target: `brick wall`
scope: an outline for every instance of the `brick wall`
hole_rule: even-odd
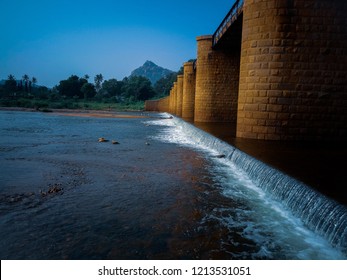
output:
[[[174,108],[173,110],[174,106],[173,94],[173,90],[171,87],[169,98],[169,112],[172,114],[174,114]]]
[[[149,100],[145,101],[145,110],[148,111],[169,112],[169,105],[170,97],[168,96],[157,100]]]
[[[245,0],[243,15],[242,46],[241,57],[237,133],[238,137],[275,140],[320,140],[347,139],[347,1],[339,0],[309,0],[305,1],[283,0]]]
[[[163,112],[168,112],[169,110],[169,96],[162,98],[158,100],[158,111]]]
[[[195,87],[196,77],[194,67],[194,63],[192,62],[185,62],[184,65],[183,86],[183,91],[182,112],[182,117],[186,119],[190,119],[190,120],[194,119],[194,113],[195,91]]]
[[[177,82],[174,82],[173,89],[172,87],[173,95],[173,110],[174,108],[173,113],[174,114],[176,115],[177,111]]]
[[[239,52],[235,52],[231,49],[224,49],[212,50],[212,36],[201,36],[197,38],[197,54],[195,104],[194,119],[198,122],[229,122],[236,121],[237,109],[238,84],[239,78]]]
[[[178,116],[182,116],[182,112],[183,94],[183,75],[178,75],[177,78],[177,90],[176,88],[177,96],[176,114]]]
[[[158,111],[158,101],[156,100],[146,100],[145,103],[145,110],[148,111]]]

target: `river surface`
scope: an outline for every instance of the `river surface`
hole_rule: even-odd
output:
[[[215,152],[193,142],[164,114],[132,114],[141,118],[82,117],[28,112],[0,112],[0,259],[347,259],[343,254],[329,245],[327,241],[310,231],[281,204],[272,200],[241,171]],[[98,142],[99,137],[104,137],[108,142]],[[112,139],[120,143],[112,144]]]

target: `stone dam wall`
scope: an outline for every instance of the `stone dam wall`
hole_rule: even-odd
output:
[[[160,100],[146,102],[146,110],[164,111],[197,122],[232,122],[236,128],[235,137],[268,140],[325,141],[347,141],[347,1],[337,0],[296,1],[292,0],[244,0],[242,7],[235,16],[233,21],[223,29],[226,30],[216,44],[214,35],[197,36],[197,58],[195,62],[184,63],[184,74],[178,77],[168,97]]]

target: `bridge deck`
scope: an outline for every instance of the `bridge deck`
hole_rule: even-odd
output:
[[[226,16],[218,27],[214,34],[213,35],[213,48],[217,45],[219,41],[232,25],[235,21],[239,18],[243,11],[244,0],[236,0],[236,1]]]

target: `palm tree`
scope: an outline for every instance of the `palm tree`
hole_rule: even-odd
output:
[[[29,83],[29,92],[31,93],[32,92],[32,88],[35,87],[35,86],[37,82],[37,78],[36,77],[32,77],[31,81]]]
[[[8,80],[12,81],[15,80],[16,80],[14,75],[10,74],[9,76],[8,74]]]
[[[29,77],[27,74],[24,74],[22,77],[22,78],[24,82],[28,82],[30,78]]]
[[[32,83],[35,87],[35,85],[37,82],[37,78],[36,77],[32,77]]]
[[[29,91],[28,86],[28,82],[30,78],[29,77],[27,74],[24,74],[22,78],[23,82],[24,81],[25,86],[25,90],[28,94],[28,89]]]
[[[101,88],[101,84],[103,80],[103,75],[101,74],[97,74],[94,79],[95,83],[95,87],[97,91],[98,92],[99,92]]]
[[[5,91],[6,91],[11,94],[13,93],[15,96],[15,92],[17,88],[17,83],[14,75],[10,74],[5,82],[4,87]]]

